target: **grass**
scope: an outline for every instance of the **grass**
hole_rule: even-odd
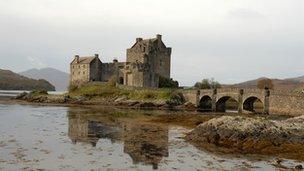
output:
[[[97,98],[95,97],[104,98],[110,98],[123,97],[128,99],[137,100],[152,100],[173,101],[183,101],[182,97],[173,89],[148,89],[150,88],[142,89],[144,88],[136,89],[132,89],[132,90],[124,88],[112,86],[107,84],[102,84],[91,83],[87,84],[82,86],[83,87],[76,88],[70,91],[69,94],[71,96],[82,96],[92,98]]]

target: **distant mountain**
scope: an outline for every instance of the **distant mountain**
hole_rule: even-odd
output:
[[[69,84],[69,74],[53,68],[44,68],[42,69],[32,69],[22,72],[19,73],[19,74],[30,78],[37,79],[44,79],[48,81],[55,86],[57,91],[66,91]]]
[[[37,80],[28,78],[15,73],[9,70],[1,70],[0,68],[0,89],[3,90],[41,90],[54,91],[55,89],[55,87],[47,81],[42,79]]]
[[[286,80],[291,80],[303,82],[304,84],[304,76],[299,77],[291,78],[290,78]]]
[[[283,90],[292,91],[300,87],[303,87],[304,85],[304,80],[302,81],[300,80],[304,79],[304,77],[297,77],[299,78],[281,79],[271,79],[273,83],[275,89],[278,90]],[[246,88],[257,88],[257,85],[260,80],[265,79],[266,79],[266,77],[262,77],[257,79],[244,82],[236,84],[230,85],[225,85],[225,87]]]

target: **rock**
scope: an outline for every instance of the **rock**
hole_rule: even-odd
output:
[[[127,100],[123,103],[127,106],[134,106],[140,102],[133,100]]]
[[[19,94],[14,98],[17,99],[24,99],[24,97],[25,97],[29,94],[25,92]]]
[[[126,98],[124,97],[120,97],[114,100],[116,101],[113,102],[122,102],[126,100]]]
[[[173,107],[173,106],[168,104],[164,104],[160,106],[157,107],[160,109],[172,109]]]
[[[186,109],[195,110],[196,108],[196,107],[193,103],[189,102],[187,102],[183,104],[183,107]]]
[[[153,103],[151,102],[141,102],[143,103],[139,103],[135,106],[137,107],[142,108],[152,108],[157,106]]]
[[[296,168],[294,169],[303,170],[303,166],[302,165],[298,165],[294,167]]]
[[[259,117],[226,116],[223,116],[219,118],[215,118],[201,124],[192,131],[186,136],[186,139],[195,145],[203,147],[207,144],[211,144],[213,145],[227,148],[228,150],[249,153],[274,154],[278,153],[297,154],[304,157],[301,153],[304,153],[304,127],[303,122],[296,122],[304,117],[303,116],[281,121],[275,121]],[[280,161],[276,162],[280,164]]]
[[[277,164],[281,164],[282,163],[282,159],[277,159],[276,162]]]
[[[76,98],[73,102],[73,103],[77,104],[81,104],[87,99],[85,97],[81,96],[77,97]]]

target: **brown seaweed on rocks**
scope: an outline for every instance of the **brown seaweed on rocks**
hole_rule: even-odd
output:
[[[226,153],[242,153],[259,154],[270,155],[283,156],[299,160],[304,160],[304,115],[280,121],[270,120],[265,118],[259,117],[233,116],[223,116],[219,118],[215,118],[201,124],[192,131],[186,136],[186,139],[198,147],[210,150],[217,150]]]

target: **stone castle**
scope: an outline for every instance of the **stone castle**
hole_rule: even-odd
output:
[[[75,57],[70,64],[70,84],[80,85],[84,83],[97,81],[100,82],[108,82],[109,80],[114,78],[118,84],[129,86],[142,87],[159,87],[159,77],[170,78],[171,58],[171,48],[168,47],[163,43],[161,35],[156,35],[156,38],[147,39],[137,38],[135,43],[131,48],[127,49],[127,53],[126,62],[119,62],[115,59],[110,63],[104,63],[99,59],[99,55],[95,54],[94,56],[80,57],[79,55],[75,55]]]

